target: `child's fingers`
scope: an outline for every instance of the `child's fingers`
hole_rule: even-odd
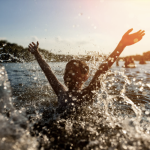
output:
[[[32,43],[35,47],[36,44],[33,42]]]
[[[31,44],[29,45],[33,48],[35,46]]]
[[[134,33],[140,33],[142,31],[140,30],[138,31]]]
[[[143,30],[142,32],[142,30],[138,33],[141,35],[146,31]]]
[[[37,48],[39,44],[37,41],[37,45],[33,42],[29,44],[28,47],[28,51],[32,53],[34,53],[36,47]]]
[[[142,33],[139,37],[140,38],[137,38],[141,40],[145,34],[146,33]]]
[[[32,43],[29,43],[29,45],[32,45]]]
[[[125,34],[128,34],[134,29],[132,28],[128,30]]]
[[[145,35],[145,31],[144,30],[140,32],[139,35],[140,36],[144,36]]]
[[[146,33],[142,33],[141,36],[144,36],[145,34]]]
[[[144,35],[145,35],[145,31],[143,31],[139,34]]]
[[[37,46],[39,46],[39,42],[37,40]]]
[[[35,45],[29,44],[30,48],[33,48],[34,46]]]
[[[30,45],[28,49],[31,51],[32,47]]]
[[[136,35],[140,34],[141,30],[138,31],[132,34]]]
[[[144,33],[146,31],[143,30],[142,29],[140,33]]]

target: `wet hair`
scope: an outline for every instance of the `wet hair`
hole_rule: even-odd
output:
[[[85,74],[89,73],[89,68],[87,64],[83,61],[77,60],[72,60],[70,61],[66,64],[66,67],[64,75],[64,84],[65,82],[66,86],[69,86],[70,83],[70,86],[72,81],[72,83],[75,82],[71,79],[72,77],[73,76],[75,75],[77,79],[78,78],[77,71],[78,68],[81,72],[81,73],[87,75]]]

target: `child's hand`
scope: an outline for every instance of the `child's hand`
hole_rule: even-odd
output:
[[[38,52],[38,48],[39,44],[38,41],[36,45],[33,41],[32,43],[30,43],[28,47],[28,51],[32,53],[32,54],[36,54],[34,53]]]
[[[145,35],[145,31],[143,30],[139,30],[139,31],[132,34],[129,34],[133,29],[134,28],[130,29],[124,34],[122,38],[121,43],[122,44],[126,46],[132,45],[133,44],[141,40],[144,35]]]

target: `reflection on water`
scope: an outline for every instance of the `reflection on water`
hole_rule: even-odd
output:
[[[2,115],[0,121],[2,124],[0,137],[1,139],[0,148],[7,149],[29,149],[84,149],[126,149],[150,149],[149,135],[150,127],[150,107],[149,103],[150,97],[150,70],[149,72],[150,62],[144,65],[141,65],[136,62],[137,68],[122,68],[124,62],[119,62],[120,67],[113,66],[109,72],[100,78],[101,84],[102,85],[101,89],[97,94],[94,105],[80,108],[75,114],[66,115],[61,118],[55,113],[55,109],[57,106],[57,99],[44,75],[35,61],[31,63],[17,63],[1,64],[5,66],[12,89],[12,99],[14,110],[8,113],[6,111],[6,116]],[[58,63],[49,63],[58,78],[63,84],[63,73],[66,63]],[[96,66],[89,62],[91,70],[90,74],[92,76]],[[9,132],[5,132],[7,128]],[[34,143],[33,147],[30,143]],[[89,79],[86,84],[88,85]]]

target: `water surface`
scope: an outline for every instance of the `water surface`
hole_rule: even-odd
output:
[[[150,149],[149,145],[150,117],[149,118],[150,111],[150,107],[149,103],[150,99],[150,62],[144,65],[141,65],[136,62],[136,68],[123,68],[123,62],[119,62],[119,68],[114,64],[110,70],[104,75],[100,77],[102,87],[97,93],[97,97],[93,105],[84,107],[74,114],[72,116],[61,118],[55,114],[55,108],[57,108],[57,98],[48,82],[40,68],[36,62],[30,63],[3,63],[6,69],[12,89],[12,100],[17,115],[20,110],[20,115],[30,121],[30,124],[28,121],[26,130],[32,137],[28,137],[31,141],[35,140],[35,144],[33,148],[26,140],[26,133],[23,132],[22,143],[18,144],[18,140],[10,146],[13,150],[16,143],[21,147],[28,144],[31,149],[84,149]],[[59,63],[55,62],[48,63],[49,64],[59,80],[63,83],[63,75],[66,63],[66,62]],[[85,83],[85,87],[89,82],[99,64],[99,62],[88,62],[90,65],[90,79]],[[21,129],[24,130],[25,127],[22,127],[22,118],[19,124]],[[16,123],[14,120],[13,129],[16,129]],[[6,125],[7,129],[11,126]],[[16,117],[20,120],[20,116]],[[6,123],[5,119],[2,123]],[[11,121],[11,118],[6,120]]]

